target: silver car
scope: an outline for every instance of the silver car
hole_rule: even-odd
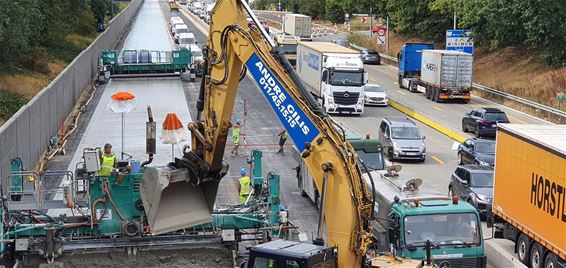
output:
[[[381,122],[379,130],[379,139],[383,147],[385,153],[388,157],[390,161],[401,159],[408,159],[417,160],[421,162],[424,162],[426,158],[426,146],[424,142],[425,137],[421,135],[418,128],[414,122],[407,118],[384,118]]]

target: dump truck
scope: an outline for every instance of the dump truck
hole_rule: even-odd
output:
[[[399,63],[398,80],[399,87],[409,89],[411,92],[424,91],[426,98],[436,102],[445,102],[451,100],[458,100],[467,104],[470,100],[470,92],[473,81],[473,57],[471,54],[457,51],[441,50],[435,50],[433,44],[408,43],[403,46],[401,51],[398,56]]]
[[[363,114],[364,104],[364,87],[368,80],[367,74],[364,70],[364,65],[361,59],[359,52],[330,42],[299,42],[297,50],[297,73],[309,90],[319,101],[327,113],[346,113],[359,115]]]
[[[284,15],[284,22],[283,27],[284,25],[283,33],[295,36],[299,38],[310,38],[312,33],[312,26],[311,17],[306,15],[289,13]]]
[[[497,237],[502,237],[515,242],[515,250],[520,261],[530,267],[566,267],[566,129],[566,125],[541,125],[499,124],[496,139],[496,150],[493,205],[492,211],[496,217]],[[488,222],[491,224],[493,218],[488,216]]]

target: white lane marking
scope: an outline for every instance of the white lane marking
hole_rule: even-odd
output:
[[[406,93],[400,90],[397,90],[397,92],[403,95],[406,95]]]

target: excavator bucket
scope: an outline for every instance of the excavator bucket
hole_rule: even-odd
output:
[[[210,181],[203,182],[196,186],[189,182],[189,175],[187,169],[176,169],[169,167],[145,167],[144,176],[140,184],[140,190],[145,212],[149,222],[152,234],[157,235],[179,230],[201,224],[206,223],[211,221],[211,215],[218,187],[218,182]]]

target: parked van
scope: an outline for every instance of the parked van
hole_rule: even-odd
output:
[[[419,160],[420,162],[424,162],[426,157],[426,146],[424,142],[425,137],[421,135],[419,129],[413,121],[407,118],[384,118],[381,122],[379,129],[379,140],[383,147],[385,153],[388,157],[390,161],[401,159],[410,159]]]

